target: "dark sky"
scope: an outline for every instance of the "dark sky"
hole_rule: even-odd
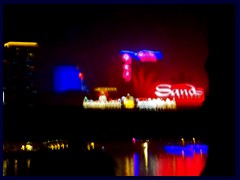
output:
[[[183,81],[188,81],[197,86],[208,90],[208,79],[205,69],[205,63],[208,56],[208,18],[219,7],[199,5],[4,5],[4,41],[38,41],[41,53],[40,53],[37,67],[38,71],[40,88],[47,90],[52,90],[52,78],[53,66],[61,64],[72,64],[80,67],[85,74],[85,78],[86,82],[89,87],[100,86],[122,86],[122,63],[120,55],[120,50],[128,50],[137,51],[145,49],[152,50],[160,50],[163,54],[163,59],[155,65],[145,65],[145,72],[154,71],[155,77],[154,82],[158,81],[165,83],[180,83]],[[136,69],[133,71],[137,74],[140,70]]]

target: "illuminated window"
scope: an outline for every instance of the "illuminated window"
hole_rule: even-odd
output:
[[[33,57],[33,53],[28,53],[28,57],[32,58]]]

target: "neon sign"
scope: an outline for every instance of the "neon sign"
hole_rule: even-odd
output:
[[[132,58],[142,62],[156,62],[158,60],[162,59],[163,57],[162,53],[159,51],[143,50],[136,52],[124,50],[123,49],[120,53],[123,55],[123,59],[128,59]]]
[[[142,62],[156,62],[157,61],[157,57],[153,51],[149,51],[143,50],[144,51],[139,51],[137,54],[137,56],[140,60]]]
[[[203,103],[204,99],[204,90],[201,88],[197,88],[194,86],[190,84],[177,84],[173,85],[167,84],[160,84],[156,86],[156,88],[155,95],[160,98],[169,98],[173,99],[174,98],[178,106],[179,105],[200,105]]]
[[[60,93],[70,91],[87,91],[87,89],[85,85],[83,73],[74,65],[62,65],[54,67],[54,88],[55,92],[59,92]]]
[[[122,55],[122,59],[124,63],[123,67],[123,71],[122,75],[123,79],[125,79],[126,82],[130,82],[132,78],[131,73],[132,75],[132,70],[131,66],[132,62],[132,59],[135,59],[142,62],[155,62],[160,59],[162,59],[162,53],[159,51],[143,50],[136,52],[124,50],[123,50],[119,53]]]

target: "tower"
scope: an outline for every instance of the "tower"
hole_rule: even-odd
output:
[[[4,44],[3,72],[3,88],[4,104],[15,105],[22,105],[31,106],[35,103],[37,95],[35,76],[36,76],[35,67],[35,60],[36,52],[38,45],[36,42],[8,42]]]

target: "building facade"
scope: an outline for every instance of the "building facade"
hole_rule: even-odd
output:
[[[9,42],[4,44],[3,72],[3,98],[4,104],[15,105],[22,105],[31,106],[35,104],[37,96],[37,92],[35,76],[36,76],[35,68],[36,52],[37,54],[38,44],[35,42]]]

